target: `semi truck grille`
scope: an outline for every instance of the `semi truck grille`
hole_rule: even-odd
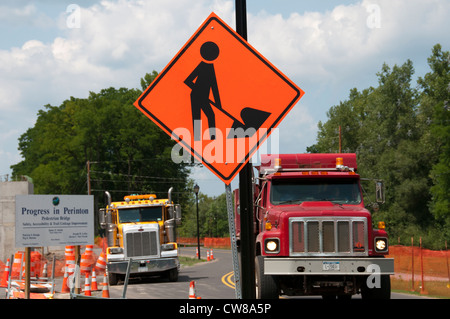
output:
[[[295,217],[289,219],[290,229],[290,256],[343,256],[347,255],[352,256],[364,256],[368,255],[368,236],[367,219],[364,217]]]
[[[126,256],[129,257],[154,256],[158,255],[158,248],[157,231],[139,231],[137,232],[127,232],[125,238]]]

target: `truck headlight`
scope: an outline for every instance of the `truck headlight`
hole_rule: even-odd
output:
[[[375,248],[376,252],[387,252],[388,250],[388,243],[387,238],[375,238]]]
[[[268,253],[278,253],[279,251],[279,239],[277,238],[269,238],[265,240],[265,252]]]
[[[161,246],[161,250],[164,251],[174,250],[176,249],[176,245],[175,243],[171,243],[169,244],[162,244]]]

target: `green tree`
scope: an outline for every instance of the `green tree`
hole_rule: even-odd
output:
[[[419,78],[417,86],[412,87],[413,65],[409,60],[400,66],[389,67],[386,63],[378,74],[378,86],[365,89],[360,92],[356,89],[350,90],[349,99],[332,108],[327,112],[328,120],[324,123],[319,122],[317,143],[306,149],[311,152],[337,152],[339,148],[339,126],[342,134],[342,152],[357,152],[359,173],[364,177],[384,179],[386,187],[386,203],[378,214],[374,215],[375,220],[384,219],[387,223],[390,235],[395,238],[401,237],[404,242],[413,235],[427,237],[429,246],[442,247],[443,239],[448,239],[450,234],[449,191],[450,180],[449,167],[449,108],[449,52],[442,52],[440,44],[433,47],[432,56],[428,60],[431,70],[424,78]]]
[[[217,197],[210,197],[200,192],[198,196],[199,201],[198,205],[199,211],[199,229],[200,237],[229,237],[229,232],[228,217],[227,213],[226,198],[225,193]],[[197,237],[197,213],[196,198],[192,190],[191,191],[188,202],[183,213],[182,224],[179,229],[179,236],[184,237]],[[191,188],[192,187],[193,183],[190,182]]]
[[[427,73],[423,78],[419,78],[418,83],[422,91],[420,96],[421,108],[420,114],[422,126],[422,139],[421,143],[426,146],[428,151],[434,155],[429,164],[433,166],[429,173],[432,181],[430,206],[430,210],[436,219],[436,227],[439,232],[443,234],[443,238],[450,238],[450,51],[443,52],[441,45],[438,44],[433,47],[432,54],[428,59],[428,63],[432,72]]]

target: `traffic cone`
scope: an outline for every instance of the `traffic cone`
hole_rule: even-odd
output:
[[[197,297],[196,294],[195,285],[195,281],[191,281],[190,283],[189,294],[189,299],[201,299],[201,297]]]
[[[106,273],[105,273],[103,278],[103,282],[102,297],[105,298],[110,298],[108,282],[108,278]]]
[[[69,293],[70,291],[70,290],[67,283],[68,279],[68,268],[66,265],[65,269],[63,281],[61,291],[61,293]]]
[[[92,296],[91,291],[89,279],[89,275],[90,274],[86,273],[85,278],[85,294],[83,295],[88,296]]]
[[[210,258],[210,260],[213,260],[214,259],[213,250],[211,247]]]
[[[195,290],[195,282],[193,281],[190,282],[189,295],[189,299],[196,299]]]
[[[98,289],[97,281],[96,276],[95,269],[93,269],[92,272],[91,289],[91,291],[97,291]]]
[[[4,270],[3,275],[0,283],[0,287],[8,287],[8,281],[10,270],[10,260],[8,257],[7,262],[5,268],[5,272]]]
[[[196,249],[196,256],[198,259],[198,254],[199,254],[198,250],[198,246]]]
[[[208,249],[207,252],[207,261],[210,261],[210,254]]]

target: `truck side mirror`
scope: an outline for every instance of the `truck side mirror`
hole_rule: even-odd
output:
[[[99,222],[100,226],[102,229],[106,229],[107,224],[106,223],[106,210],[105,208],[101,208],[100,210],[99,208]]]
[[[375,183],[376,202],[379,203],[384,203],[385,201],[385,197],[384,184],[382,180],[376,180]]]

